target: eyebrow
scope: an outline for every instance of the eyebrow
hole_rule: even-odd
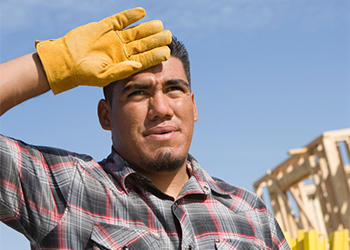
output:
[[[137,83],[133,83],[125,87],[122,91],[123,93],[130,92],[137,90],[147,90],[152,88],[152,84],[140,83],[135,82]],[[184,80],[179,78],[175,78],[167,81],[164,84],[164,86],[168,86],[173,85],[179,86],[181,85],[187,87],[189,90],[190,88],[190,84]]]
[[[133,83],[125,87],[122,91],[124,93],[131,91],[138,90],[144,90],[152,88],[150,84],[140,83]]]
[[[186,81],[182,79],[178,78],[174,79],[172,79],[166,82],[165,82],[164,86],[174,85],[178,86],[182,85],[188,88],[189,90],[190,88],[190,84]]]

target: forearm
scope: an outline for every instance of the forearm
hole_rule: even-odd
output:
[[[50,86],[49,85],[44,71],[37,53],[29,54],[23,56],[1,64],[0,65],[0,115],[4,114],[8,110],[24,101],[42,94],[50,90]]]

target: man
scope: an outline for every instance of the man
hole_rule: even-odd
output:
[[[102,128],[111,131],[113,148],[111,153],[104,161],[97,163],[89,157],[57,149],[32,146],[10,138],[0,137],[1,220],[26,236],[34,249],[253,249],[289,249],[278,224],[257,195],[209,176],[192,156],[188,154],[193,132],[194,123],[198,118],[194,96],[191,91],[188,55],[183,45],[174,38],[170,45],[171,32],[163,31],[160,22],[154,21],[128,29],[124,28],[144,15],[144,10],[137,8],[103,20],[77,28],[59,40],[38,42],[37,53],[10,61],[1,66],[8,73],[2,76],[1,87],[1,111],[5,112],[18,103],[51,89],[56,94],[82,84],[104,87],[105,99],[98,103],[98,115]],[[16,98],[18,89],[24,97]]]

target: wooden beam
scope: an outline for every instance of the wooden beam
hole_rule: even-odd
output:
[[[278,184],[283,191],[287,190],[290,187],[304,179],[308,178],[310,175],[310,166],[308,161],[304,161],[301,165],[298,165],[294,166],[293,171],[289,172],[290,173],[285,173],[283,177],[279,180],[278,179]]]
[[[339,208],[334,196],[334,190],[331,183],[331,178],[332,178],[329,172],[328,163],[326,158],[326,154],[324,150],[323,143],[322,146],[318,148],[317,155],[318,155],[321,177],[321,181],[320,183],[321,187],[324,186],[322,189],[323,189],[323,197],[324,195],[326,201],[325,205],[329,215],[330,224],[328,228],[327,229],[328,233],[330,233],[338,230],[338,225],[340,224],[340,220],[338,212]]]
[[[279,187],[277,182],[271,174],[268,174],[268,176],[272,182],[271,188],[277,195],[277,199],[280,209],[283,220],[285,222],[285,226],[288,232],[290,232],[293,236],[296,235],[296,232],[298,228],[296,224],[296,222],[291,209],[288,202],[287,196],[283,193]]]
[[[277,195],[277,194],[272,191],[272,187],[268,187],[269,191],[270,198],[271,200],[271,204],[275,217],[279,224],[283,232],[288,232],[289,228],[287,225],[287,221],[285,221],[282,215],[281,209],[278,202]]]
[[[314,229],[318,229],[314,220],[313,213],[314,213],[313,209],[309,206],[309,203],[306,197],[301,197],[304,195],[302,191],[302,183],[301,185],[300,183],[298,188],[294,187],[291,187],[290,191],[292,194],[297,204],[299,209],[299,214],[300,212],[301,216],[305,215],[305,218],[310,227],[308,228],[306,228],[304,227],[305,230]]]
[[[345,129],[330,131],[324,132],[322,135],[323,138],[333,138],[334,141],[343,141],[345,139],[350,137],[350,129],[348,128],[349,129]]]
[[[288,154],[291,155],[297,155],[306,153],[308,150],[308,148],[307,147],[303,147],[303,148],[296,149],[292,149],[288,151]]]
[[[345,138],[344,140],[347,151],[347,153],[350,159],[350,138]]]
[[[350,190],[345,173],[343,166],[339,157],[340,153],[339,152],[335,141],[331,138],[324,138],[323,143],[326,154],[326,159],[328,163],[328,167],[329,169],[331,186],[333,190],[333,194],[335,202],[334,206],[337,205],[339,217],[340,220],[336,230],[340,230],[344,228],[350,228],[350,207],[349,209],[350,201]]]
[[[326,192],[327,191],[323,189],[322,181],[323,183],[321,168],[320,170],[320,165],[316,163],[316,155],[310,155],[308,160],[311,167],[311,173],[316,189],[315,197],[319,202],[321,210],[323,214],[322,219],[324,222],[327,229],[326,233],[330,233],[334,231],[331,230],[332,226],[330,218],[331,218],[330,212],[328,208],[327,203],[328,202],[325,196]]]

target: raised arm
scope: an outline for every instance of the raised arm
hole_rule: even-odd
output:
[[[0,115],[4,114],[8,110],[24,101],[42,94],[50,90],[50,87],[46,77],[44,71],[37,53],[29,54],[23,56],[1,64],[0,65]]]
[[[51,89],[55,95],[81,85],[104,87],[110,83],[127,77],[140,71],[158,64],[163,61],[169,59],[170,51],[166,45],[170,43],[172,36],[169,31],[164,31],[161,21],[150,21],[130,28],[124,29],[145,16],[145,11],[141,8],[134,8],[106,18],[99,22],[94,22],[78,27],[59,39],[36,42],[37,53],[26,55],[0,65],[1,76],[0,89],[0,113],[2,114],[19,103],[46,92]]]

